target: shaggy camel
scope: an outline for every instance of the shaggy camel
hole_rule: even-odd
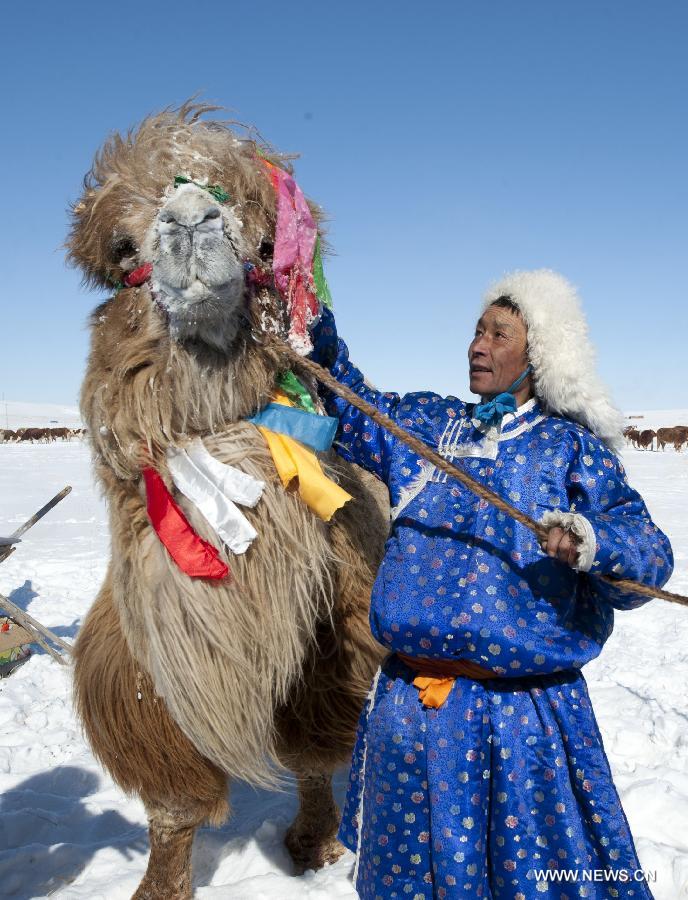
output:
[[[269,331],[286,336],[289,322],[270,273],[276,218],[275,192],[256,141],[221,123],[200,118],[212,108],[187,105],[146,119],[135,132],[110,138],[96,157],[81,199],[74,207],[68,254],[92,285],[108,289],[152,263],[151,281],[121,289],[94,311],[91,321],[91,349],[80,401],[97,475],[109,506],[112,552],[106,579],[75,644],[75,692],[78,710],[95,754],[124,790],[142,797],[148,813],[151,851],[147,871],[135,897],[172,899],[191,897],[191,847],[195,830],[201,822],[219,823],[228,815],[227,779],[280,787],[291,770],[297,776],[301,807],[285,838],[297,870],[321,866],[343,852],[336,838],[338,815],[330,784],[332,769],[349,761],[357,718],[383,650],[371,638],[367,619],[370,591],[388,529],[388,499],[379,482],[328,452],[318,456],[326,473],[354,496],[328,523],[315,516],[295,491],[283,489],[263,435],[246,419],[270,402],[286,360],[262,336]],[[244,513],[259,535],[245,553],[231,555],[196,507],[173,489],[165,451],[199,436],[213,457],[267,483],[259,503]],[[152,466],[160,474],[196,533],[217,548],[232,574],[217,580],[190,577],[176,566],[150,524],[141,469]],[[314,384],[307,385],[314,403],[319,404]],[[286,169],[285,160],[272,156],[273,163]]]

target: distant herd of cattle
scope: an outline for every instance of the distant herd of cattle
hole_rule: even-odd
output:
[[[69,428],[65,427],[47,428],[42,427],[40,428],[30,427],[28,428],[21,428],[15,431],[10,429],[0,429],[0,442],[5,443],[31,442],[29,443],[42,442],[48,443],[58,440],[70,440],[74,437],[81,438],[85,433],[85,429],[81,428]]]
[[[660,428],[656,430],[648,429],[639,430],[636,426],[629,426],[623,431],[628,442],[637,449],[654,450],[656,440],[656,449],[664,450],[668,445],[679,451],[688,444],[688,426],[679,426]]]
[[[637,449],[654,450],[655,440],[657,449],[665,450],[666,446],[672,446],[677,452],[688,444],[688,426],[676,426],[654,430],[650,429],[639,429],[635,426],[628,426],[624,431],[624,435],[629,443]],[[16,430],[0,429],[0,443],[37,442],[52,442],[58,440],[70,440],[75,437],[80,438],[85,435],[85,429],[61,427],[51,428],[33,428],[29,427]]]

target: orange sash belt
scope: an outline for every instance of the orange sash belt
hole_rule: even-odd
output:
[[[397,651],[396,656],[406,665],[418,674],[413,681],[414,686],[419,689],[419,698],[425,707],[439,708],[444,704],[452,688],[457,677],[465,677],[480,680],[499,677],[495,672],[469,660],[435,659],[423,659],[412,657]]]

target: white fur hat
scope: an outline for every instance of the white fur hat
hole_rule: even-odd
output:
[[[595,355],[588,336],[587,325],[575,287],[558,273],[548,269],[513,271],[493,284],[484,296],[483,310],[501,296],[507,296],[519,309],[528,327],[528,356],[533,371],[535,392],[546,409],[579,423],[591,431],[614,451],[622,447],[623,416],[612,404],[607,391],[595,372]]]

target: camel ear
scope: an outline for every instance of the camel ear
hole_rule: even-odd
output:
[[[110,258],[108,248],[103,246],[102,236],[99,230],[92,225],[92,215],[97,192],[88,187],[82,197],[71,206],[71,228],[65,245],[67,252],[67,260],[68,264],[81,270],[85,284],[94,287],[110,288],[117,279],[110,277],[109,270],[118,267]]]

